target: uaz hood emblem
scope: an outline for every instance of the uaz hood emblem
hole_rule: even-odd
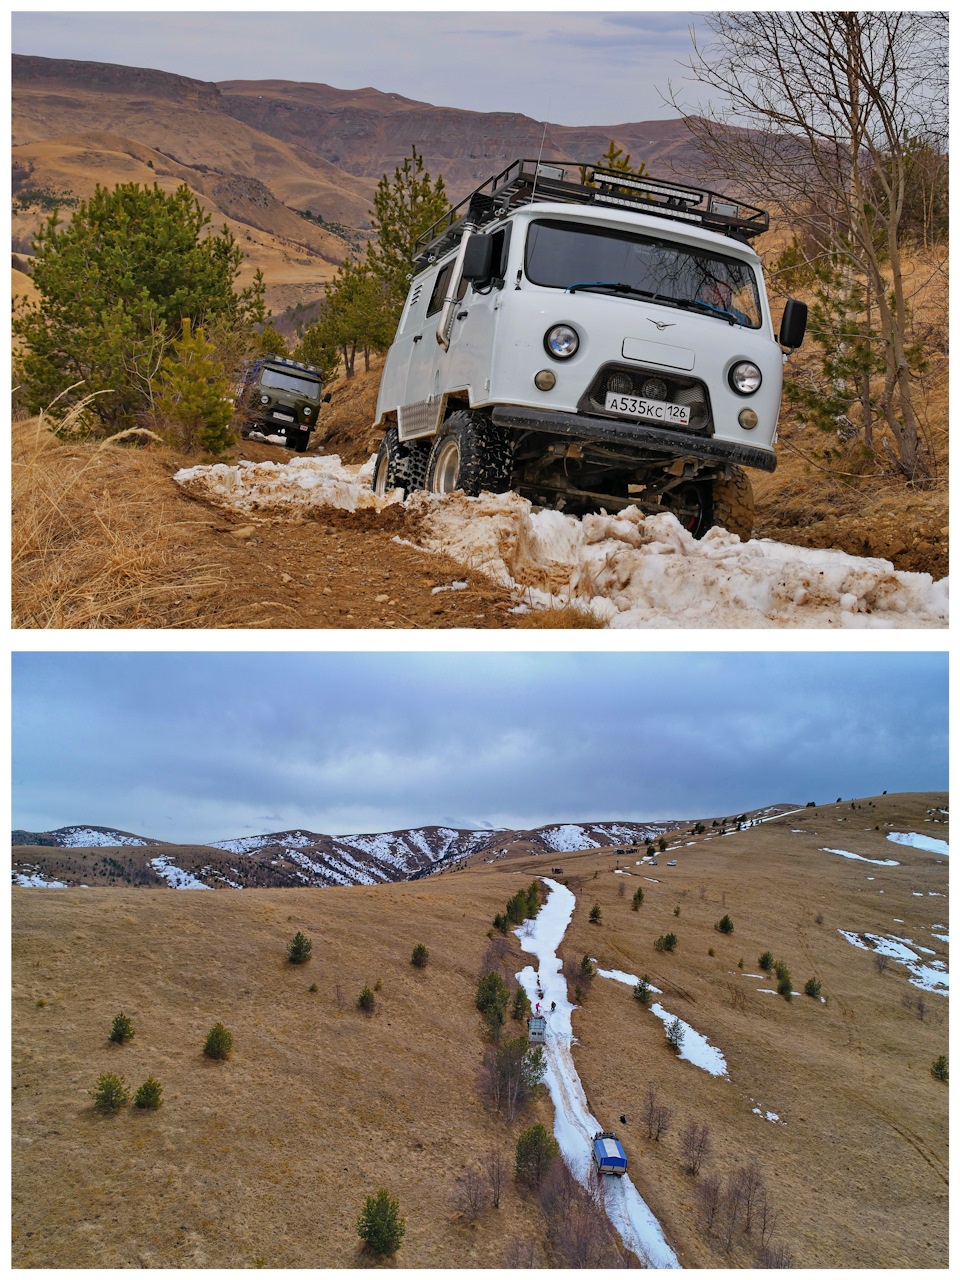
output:
[[[675,327],[675,322],[660,322],[648,317],[647,317],[657,328],[658,330],[662,330],[668,327]]]

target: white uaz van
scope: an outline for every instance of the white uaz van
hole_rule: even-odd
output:
[[[647,513],[670,511],[698,537],[716,523],[747,538],[753,525],[753,496],[745,466],[773,472],[784,353],[801,343],[806,323],[805,304],[790,300],[775,336],[759,258],[748,241],[770,225],[766,212],[714,192],[585,164],[520,160],[481,186],[418,241],[411,287],[382,375],[376,420],[386,428],[375,467],[374,489],[381,494],[396,486],[442,493],[516,490],[537,504],[574,512],[635,506]]]

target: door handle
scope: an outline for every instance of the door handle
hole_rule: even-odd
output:
[[[416,343],[422,340],[422,335],[417,334],[419,335],[414,336],[413,341],[413,343]]]
[[[457,314],[456,319],[461,320],[467,317],[468,311],[465,310]]]

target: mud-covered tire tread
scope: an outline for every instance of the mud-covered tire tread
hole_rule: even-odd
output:
[[[460,455],[458,486],[467,496],[477,496],[483,491],[499,493],[509,490],[512,476],[512,433],[509,428],[496,426],[484,415],[466,410],[457,410],[449,416],[433,442],[426,470],[426,487],[433,492],[433,479],[434,463],[443,443],[452,436],[456,437]]]
[[[712,524],[737,535],[744,541],[751,537],[755,520],[755,503],[750,477],[742,467],[733,466],[729,480],[723,478],[714,480],[712,486]]]
[[[427,463],[430,450],[430,442],[414,441],[405,443],[400,441],[397,426],[389,426],[382,439],[374,469],[372,487],[376,493],[378,475],[382,458],[386,460],[385,494],[396,487],[402,488],[407,497],[412,491],[425,488]]]

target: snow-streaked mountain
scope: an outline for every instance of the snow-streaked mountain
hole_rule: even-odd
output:
[[[38,833],[19,830],[12,831],[12,844],[54,847],[104,847],[165,845],[169,842],[101,826],[68,826],[52,831]]]
[[[31,846],[13,860],[14,883],[22,885],[166,885],[173,888],[315,887],[369,885],[421,878],[457,866],[473,856],[490,863],[511,853],[548,855],[553,859],[574,851],[642,845],[691,824],[671,819],[660,822],[555,823],[532,829],[457,829],[444,826],[428,826],[385,832],[333,836],[301,829],[219,840],[203,845],[179,845],[105,827],[72,826],[41,833],[14,831],[13,846]],[[751,817],[764,819],[794,806],[781,805],[754,812]]]

